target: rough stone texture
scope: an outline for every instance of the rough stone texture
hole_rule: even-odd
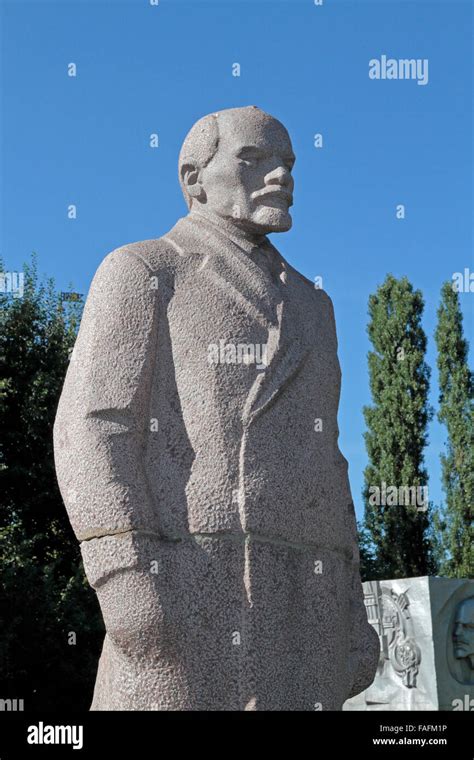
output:
[[[341,382],[331,299],[285,261],[265,235],[290,229],[292,144],[282,124],[253,106],[212,114],[194,125],[180,152],[180,179],[190,211],[165,237],[124,246],[108,255],[94,277],[60,402],[55,427],[55,457],[59,483],[72,525],[81,545],[87,577],[97,592],[107,629],[92,709],[285,710],[341,709],[343,701],[373,681],[379,645],[364,611],[354,514],[345,461],[338,448],[337,412]],[[315,431],[315,419],[322,420],[322,430]]]
[[[345,703],[343,710],[474,710],[474,581],[429,577],[420,577],[367,583],[363,584],[368,617],[378,634],[381,646],[379,664],[374,681],[368,689]]]

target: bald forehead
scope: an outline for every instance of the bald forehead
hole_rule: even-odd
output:
[[[256,109],[237,109],[221,112],[217,115],[219,132],[219,149],[238,150],[245,147],[256,147],[270,149],[276,153],[293,155],[290,137],[284,126],[276,119]]]

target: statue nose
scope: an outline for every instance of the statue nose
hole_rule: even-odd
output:
[[[290,184],[291,176],[287,168],[283,166],[279,166],[274,170],[266,176],[265,180],[266,184],[278,184],[286,186]]]

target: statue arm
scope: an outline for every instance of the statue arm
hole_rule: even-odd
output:
[[[158,293],[152,286],[152,273],[142,259],[125,249],[119,249],[108,256],[99,268],[93,280],[59,404],[54,431],[55,461],[58,481],[73,529],[81,542],[87,576],[95,588],[113,572],[138,565],[137,536],[157,533],[156,519],[144,469],[143,455],[150,423],[149,412],[153,368],[155,360],[158,313]]]
[[[374,679],[380,652],[380,645],[378,636],[372,625],[368,622],[360,573],[360,560],[356,520],[348,473],[348,465],[347,461],[340,451],[338,444],[338,429],[336,424],[336,434],[334,444],[335,450],[334,454],[336,465],[338,469],[338,479],[340,486],[338,508],[344,511],[344,522],[347,528],[348,544],[348,556],[350,556],[351,593],[350,652],[348,667],[349,671],[349,691],[347,699],[359,693],[368,687]],[[333,359],[340,373],[339,362],[337,354],[337,338],[333,304],[327,295],[328,320]],[[336,416],[339,403],[339,391],[336,403]]]

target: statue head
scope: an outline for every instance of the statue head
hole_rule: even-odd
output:
[[[456,659],[464,659],[467,665],[474,670],[474,597],[470,597],[460,602],[457,607],[455,615],[453,633],[453,641],[454,655]]]
[[[181,186],[190,211],[213,218],[219,217],[252,234],[266,234],[270,232],[282,232],[290,229],[292,222],[288,207],[292,206],[293,179],[291,173],[295,159],[288,132],[278,120],[254,106],[223,110],[204,117],[194,124],[184,141],[179,158],[179,174]]]

